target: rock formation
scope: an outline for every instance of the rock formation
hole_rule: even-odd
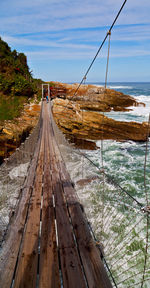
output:
[[[121,141],[124,140],[145,141],[147,137],[147,124],[145,123],[130,122],[116,121],[103,115],[103,113],[101,113],[90,111],[84,111],[80,109],[79,103],[75,103],[74,101],[61,99],[56,98],[53,102],[53,113],[55,120],[57,124],[64,133],[70,137],[75,137],[75,139],[85,139],[89,140],[108,139],[113,139]],[[135,103],[136,105],[136,101],[134,99]]]
[[[68,99],[75,102],[76,103],[80,104],[80,109],[95,111],[108,112],[112,110],[117,111],[129,111],[133,109],[129,108],[128,107],[143,105],[141,106],[145,106],[145,104],[143,103],[138,103],[134,98],[130,96],[114,90],[112,89],[104,89],[104,87],[101,87],[93,85],[81,85],[78,91],[77,92],[78,84],[64,84],[56,82],[55,93],[55,98],[56,96],[63,99]],[[62,91],[62,93],[59,92],[60,91]],[[57,89],[58,93],[57,95]]]
[[[53,114],[56,122],[60,128],[67,136],[69,140],[82,149],[97,149],[95,140],[102,139],[113,139],[121,141],[124,140],[145,141],[147,137],[147,123],[143,123],[116,121],[103,115],[102,112],[114,110],[115,111],[127,111],[132,109],[131,106],[144,105],[143,103],[139,103],[131,96],[109,89],[92,85],[82,85],[76,94],[78,84],[65,84],[54,82],[52,98],[57,98],[53,100]],[[28,135],[37,122],[40,110],[40,105],[34,105],[26,105],[24,110],[19,118],[14,119],[13,121],[5,121],[0,124],[0,162],[4,158],[9,156],[20,143],[23,138]]]
[[[0,163],[2,162],[3,158],[5,158],[11,155],[17,146],[18,147],[22,141],[26,140],[25,139],[29,134],[35,126],[38,120],[39,115],[40,111],[40,105],[36,104],[27,104],[22,112],[20,117],[13,120],[1,121],[0,126]]]

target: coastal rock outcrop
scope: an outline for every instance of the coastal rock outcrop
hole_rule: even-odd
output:
[[[147,137],[147,123],[128,122],[120,121],[116,121],[112,119],[105,116],[101,113],[90,111],[84,111],[80,109],[79,103],[72,101],[57,98],[53,100],[53,113],[55,120],[57,124],[64,133],[69,137],[75,137],[75,139],[85,139],[89,140],[108,139],[112,139],[120,141],[124,140],[145,141]]]
[[[130,96],[114,90],[112,89],[106,89],[103,87],[92,85],[81,85],[79,89],[78,88],[78,84],[65,84],[56,82],[56,85],[57,89],[55,87],[56,96],[63,99],[68,99],[77,103],[80,104],[80,108],[86,110],[93,111],[110,112],[111,110],[118,111],[128,111],[132,110],[131,106],[146,106],[144,105],[146,104],[137,102],[134,98]],[[57,90],[62,92],[57,95]]]
[[[40,105],[38,104],[28,104],[26,105],[25,105],[24,109],[21,114],[21,116],[13,120],[1,121],[0,126],[0,164],[3,160],[3,159],[11,155],[15,149],[15,148],[19,146],[21,142],[25,140],[25,139],[29,134],[35,126],[38,120],[39,115],[40,111]]]

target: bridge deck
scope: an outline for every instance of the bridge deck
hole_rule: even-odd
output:
[[[19,205],[10,225],[7,238],[3,248],[0,263],[0,288],[16,287],[21,288],[39,287],[41,288],[52,287],[59,287],[80,288],[85,287],[94,288],[103,287],[107,288],[112,287],[109,280],[100,258],[100,253],[93,240],[90,232],[80,204],[73,188],[55,140],[54,133],[49,113],[49,106],[44,102],[42,112],[40,134],[35,150],[34,156],[28,171],[28,176],[25,181]]]

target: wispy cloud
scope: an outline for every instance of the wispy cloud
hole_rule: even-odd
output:
[[[90,31],[85,29],[75,31],[71,30],[67,31],[67,35],[63,32],[56,32],[52,34],[50,33],[45,34],[39,33],[35,35],[19,36],[8,36],[2,35],[2,38],[7,42],[13,47],[17,47],[27,53],[35,57],[47,57],[50,59],[58,58],[61,59],[79,59],[83,58],[84,59],[92,58],[95,54],[104,37],[107,30],[95,28]],[[138,26],[140,25],[132,26],[116,26],[112,34],[111,49],[111,57],[129,57],[134,56],[149,55],[150,47],[150,25],[146,25]],[[107,54],[107,43],[100,54],[105,58]],[[147,41],[146,46],[144,41]]]
[[[66,29],[84,28],[105,26],[109,26],[112,22],[122,3],[122,0],[113,0],[103,1],[95,0],[94,2],[90,0],[78,1],[69,0],[59,1],[49,1],[45,0],[41,1],[34,0],[34,1],[5,0],[5,4],[1,5],[5,12],[1,11],[0,25],[4,32],[8,31],[11,34],[13,30],[16,33],[20,32],[25,33],[33,32],[52,31],[58,31]],[[146,23],[149,18],[149,13],[150,5],[149,1],[145,0],[141,1],[137,0],[135,5],[135,1],[128,1],[123,11],[121,16],[118,21],[119,24],[125,24]],[[7,6],[7,12],[4,10]]]
[[[56,59],[64,60],[91,59],[95,54],[99,46],[107,32],[123,2],[122,0],[94,0],[96,1],[89,0],[77,1],[69,0],[28,0],[24,1],[16,0],[1,0],[0,21],[0,33],[2,37],[14,49],[25,52],[33,61],[41,59]],[[149,17],[150,5],[150,0],[127,1],[127,2],[113,30],[111,45],[111,58],[143,56],[149,55],[150,47],[150,21]],[[100,56],[106,57],[107,51],[107,46],[106,44]]]

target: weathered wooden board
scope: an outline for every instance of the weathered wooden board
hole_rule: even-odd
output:
[[[55,142],[53,136],[49,144],[53,155],[51,162],[51,170],[56,173],[52,173],[52,177],[53,191],[55,199],[56,220],[57,224],[58,238],[58,245],[59,249],[61,266],[63,281],[63,287],[66,288],[73,287],[71,288],[82,287],[87,287],[83,271],[82,266],[76,245],[75,238],[74,240],[72,225],[70,221],[68,212],[65,200],[63,193],[63,188],[58,168],[57,163],[55,152]]]
[[[96,246],[94,242],[90,233],[89,228],[85,219],[84,219],[80,204],[78,203],[79,204],[69,206],[69,209],[76,238],[80,252],[81,257],[86,277],[89,287],[110,288],[112,287],[111,283],[105,270],[100,256],[100,252],[98,248]]]
[[[48,126],[46,130],[45,141],[45,147],[44,152],[45,150],[44,161],[44,166],[43,189],[43,196],[42,219],[42,229],[41,234],[40,257],[39,280],[39,288],[51,288],[60,287],[60,278],[58,258],[58,250],[56,241],[55,220],[55,213],[53,205],[52,183],[51,180],[50,159],[48,141],[48,135],[49,131]]]
[[[36,168],[38,159],[40,144],[41,139],[39,138],[38,143],[37,141],[35,152],[28,171],[30,177],[26,178],[23,189],[22,188],[22,193],[17,209],[9,227],[8,233],[7,234],[7,238],[4,244],[5,244],[2,250],[0,257],[0,287],[5,288],[11,287],[10,286],[12,281],[15,268],[18,254],[22,237],[23,232],[27,213],[28,209],[29,202],[32,191],[32,187],[33,187]]]
[[[40,225],[40,215],[41,205],[42,183],[43,173],[44,151],[44,140],[43,136],[45,128],[44,125],[42,136],[38,164],[35,176],[35,181],[33,190],[30,202],[27,220],[22,243],[19,255],[18,263],[15,276],[14,283],[14,288],[22,288],[35,287],[36,285],[37,278],[38,256],[39,235]]]

